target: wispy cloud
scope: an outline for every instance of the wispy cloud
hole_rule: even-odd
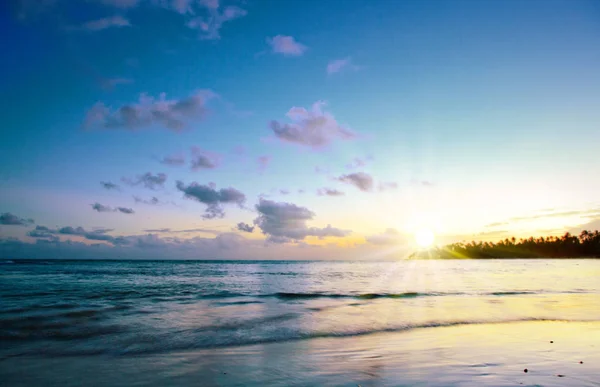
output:
[[[222,7],[219,1],[215,0],[200,0],[198,3],[207,15],[194,17],[187,22],[187,27],[198,31],[200,39],[212,40],[216,40],[220,39],[220,31],[224,23],[232,21],[243,17],[247,15],[247,11],[239,7],[233,5]],[[194,13],[190,3],[183,1],[179,1],[179,8],[180,13]]]
[[[373,190],[374,184],[374,180],[372,176],[366,173],[362,172],[356,172],[358,173],[353,173],[341,176],[337,178],[338,181],[352,185],[364,192],[368,192]]]
[[[306,52],[307,48],[306,46],[296,41],[292,36],[277,35],[267,39],[267,43],[270,45],[272,52],[286,56],[301,56]]]
[[[354,65],[350,57],[345,57],[347,58],[333,60],[329,62],[326,68],[327,74],[331,75],[338,73],[342,71],[354,71],[359,69],[359,66]]]
[[[220,158],[221,158],[218,154],[204,150],[198,147],[192,147],[191,151],[192,153],[191,165],[190,166],[193,171],[204,169],[212,169],[217,168],[220,163]]]
[[[133,186],[142,185],[146,188],[154,190],[158,188],[163,188],[167,179],[167,175],[163,173],[158,173],[154,176],[151,172],[147,172],[134,178],[128,178],[124,177],[120,180],[124,183]]]
[[[265,155],[261,156],[260,155],[257,159],[258,169],[260,173],[264,172],[267,168],[271,161],[271,156]]]
[[[133,209],[124,207],[115,207],[115,208],[101,204],[97,202],[92,204],[91,205],[92,209],[98,212],[120,212],[126,214],[134,214],[135,212]]]
[[[322,188],[317,191],[317,195],[320,196],[343,196],[346,194],[345,193],[336,189],[326,188]]]
[[[237,230],[249,233],[252,233],[254,229],[254,227],[249,225],[249,224],[242,222],[241,222],[237,224],[236,227]]]
[[[70,27],[67,29],[77,29],[84,30],[92,32],[96,32],[110,28],[116,28],[127,27],[131,26],[129,20],[119,15],[114,15],[114,16],[91,20],[82,24],[78,27]]]
[[[120,189],[119,185],[116,184],[111,182],[106,182],[102,181],[100,183],[102,187],[108,190],[118,190]]]

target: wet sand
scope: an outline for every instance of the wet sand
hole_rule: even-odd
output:
[[[600,322],[519,322],[515,323],[466,325],[418,329],[406,332],[384,333],[342,338],[325,338],[143,356],[101,356],[40,358],[26,356],[7,358],[0,361],[0,378],[5,386],[192,386],[465,386],[600,386]]]

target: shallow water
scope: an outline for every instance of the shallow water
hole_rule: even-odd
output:
[[[177,351],[331,337],[364,335],[379,332],[402,332],[420,328],[516,321],[600,321],[600,260],[481,260],[437,261],[355,262],[280,262],[64,261],[18,261],[0,264],[0,360],[22,355],[35,357],[161,354]]]

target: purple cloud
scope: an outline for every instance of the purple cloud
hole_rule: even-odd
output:
[[[268,166],[271,160],[271,156],[264,155],[258,157],[257,160],[259,172],[264,172]]]
[[[368,192],[373,190],[374,182],[372,176],[366,173],[362,172],[355,173],[349,174],[341,176],[336,180],[353,185],[363,192]]]
[[[222,206],[225,204],[236,204],[242,208],[246,200],[246,196],[240,191],[232,187],[217,190],[214,183],[209,183],[209,185],[203,185],[193,182],[187,186],[182,181],[177,181],[176,184],[177,189],[184,193],[184,197],[195,200],[206,205],[207,205],[203,218],[208,219],[219,218],[223,218],[225,214]]]
[[[321,101],[313,104],[311,111],[301,107],[293,107],[288,111],[287,116],[292,122],[290,123],[283,123],[276,121],[271,121],[270,128],[273,132],[281,141],[293,143],[314,148],[321,148],[328,145],[337,139],[346,140],[357,137],[354,133],[348,129],[340,125],[331,114],[323,111],[322,108],[325,104]]]
[[[119,190],[120,188],[117,184],[110,182],[105,182],[103,181],[99,183],[103,186],[102,187],[108,190]]]
[[[162,188],[167,179],[167,175],[163,173],[159,173],[154,176],[151,172],[147,172],[146,174],[140,175],[133,179],[124,177],[120,180],[123,182],[131,186],[142,185],[146,188],[154,190],[158,188]]]
[[[336,189],[324,188],[317,190],[317,195],[322,196],[343,196],[346,194],[345,193]]]
[[[306,222],[314,218],[315,213],[304,207],[301,207],[291,203],[283,202],[275,202],[261,198],[255,208],[260,215],[254,220],[254,224],[260,228],[263,233],[268,236],[268,241],[276,243],[281,243],[302,240],[309,236],[315,236],[321,238],[329,236],[338,237],[342,237],[348,235],[351,231],[334,228],[329,225],[324,228],[308,227]]]
[[[191,170],[196,171],[202,169],[214,169],[219,165],[220,159],[219,155],[214,153],[203,150],[198,147],[193,147],[192,149]]]
[[[267,39],[267,43],[271,46],[272,51],[275,53],[281,54],[285,56],[302,56],[307,49],[307,47],[300,43],[295,40],[292,36],[277,35]]]
[[[191,120],[200,120],[206,117],[208,110],[206,103],[218,95],[209,90],[201,90],[189,97],[177,100],[166,100],[166,93],[161,93],[158,100],[145,94],[141,94],[138,103],[122,105],[116,109],[112,109],[100,102],[94,105],[87,113],[83,124],[84,128],[125,129],[133,130],[158,125],[180,133]]]
[[[159,160],[160,163],[165,165],[172,166],[181,166],[185,164],[186,160],[184,156],[182,155],[169,155],[171,156],[166,156]]]

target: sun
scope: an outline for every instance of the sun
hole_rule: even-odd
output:
[[[415,241],[420,248],[427,248],[431,247],[435,239],[435,236],[433,232],[429,229],[426,228],[417,229],[414,235]]]

